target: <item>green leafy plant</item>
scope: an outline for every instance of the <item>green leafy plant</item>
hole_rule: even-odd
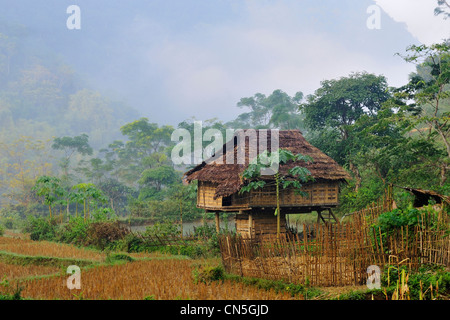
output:
[[[38,196],[44,196],[44,203],[48,206],[50,219],[52,219],[52,207],[60,198],[64,196],[64,190],[61,186],[61,182],[59,178],[55,177],[47,176],[40,176],[36,181],[35,185],[33,189]]]
[[[213,281],[223,280],[224,278],[224,268],[220,265],[215,266],[211,265],[197,265],[193,270],[193,274],[194,282],[197,283],[203,283],[208,284],[212,282]]]
[[[46,240],[53,241],[51,240],[56,240],[57,234],[57,223],[55,219],[46,219],[41,217],[37,217],[29,216],[27,225],[23,230],[30,233],[30,239],[35,241]]]
[[[261,174],[262,170],[268,166],[272,167],[274,165],[285,164],[291,161],[301,161],[305,163],[314,161],[311,157],[300,154],[295,155],[290,151],[282,149],[278,149],[270,154],[267,150],[258,155],[249,165],[244,171],[242,175],[243,179],[247,180],[247,183],[240,189],[239,193],[249,192],[270,185],[270,181],[269,183],[262,179]],[[280,186],[284,189],[289,188],[294,188],[295,192],[303,196],[307,196],[307,193],[301,190],[303,183],[313,179],[309,170],[303,167],[296,166],[290,169],[286,175],[281,174],[279,170],[274,173],[276,192],[276,198],[277,206],[274,215],[277,216],[277,238],[279,238],[280,232]]]

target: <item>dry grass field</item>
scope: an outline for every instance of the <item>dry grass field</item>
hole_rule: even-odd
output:
[[[0,262],[0,280],[4,278],[11,280],[22,278],[54,274],[58,273],[62,270],[57,267],[46,266],[26,265],[25,266],[8,264]]]
[[[106,256],[104,253],[92,250],[80,248],[70,245],[45,241],[33,241],[28,239],[24,239],[20,237],[10,237],[0,237],[0,251],[4,251],[21,255],[38,256],[47,256],[59,258],[84,259],[96,261],[100,262],[105,260]]]
[[[280,300],[293,299],[289,293],[277,293],[272,290],[262,290],[239,283],[228,281],[215,281],[208,284],[202,283],[195,283],[192,274],[192,268],[194,261],[172,259],[170,260],[138,261],[112,265],[104,265],[91,268],[81,271],[81,289],[69,290],[66,285],[67,276],[60,276],[30,280],[20,283],[23,288],[22,294],[23,298],[42,299],[94,299],[106,300],[110,299],[141,300],[147,298],[158,300],[190,299],[197,300],[207,300],[218,299],[227,300],[231,299],[246,300]]]
[[[93,265],[81,267],[81,289],[67,289],[67,280],[70,275],[65,273],[65,269],[59,266],[47,266],[31,264],[22,264],[0,261],[0,280],[7,280],[8,285],[0,285],[0,294],[10,294],[17,288],[21,288],[21,296],[26,299],[63,300],[83,299],[102,300],[140,300],[144,299],[167,300],[211,300],[215,299],[228,300],[232,299],[243,300],[287,300],[293,297],[288,293],[262,289],[229,280],[206,283],[194,281],[193,271],[196,266],[205,262],[204,260],[181,259],[166,254],[152,253],[145,253],[129,254],[135,261],[129,262],[105,263],[106,253],[45,241],[32,241],[22,235],[8,234],[0,239],[0,252],[31,256],[91,260]],[[218,259],[209,259],[209,263],[218,263]]]

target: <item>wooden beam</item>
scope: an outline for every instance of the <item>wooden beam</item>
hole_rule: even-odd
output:
[[[328,210],[330,215],[334,218],[337,223],[339,223],[339,221],[332,211],[330,207]]]
[[[216,212],[215,215],[216,232],[218,235],[220,231],[220,223],[219,212]]]
[[[253,217],[252,212],[249,212],[248,217],[248,223],[249,237],[252,238],[253,238]]]

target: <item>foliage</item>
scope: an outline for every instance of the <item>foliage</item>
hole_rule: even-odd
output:
[[[120,253],[114,253],[108,255],[105,261],[106,263],[123,262],[131,262],[136,260],[130,256],[126,254]]]
[[[212,282],[213,281],[223,280],[225,271],[222,265],[197,265],[192,271],[195,284],[196,283],[203,283],[208,284]]]
[[[83,245],[92,246],[99,249],[104,250],[108,246],[114,242],[123,239],[129,232],[129,230],[121,226],[117,223],[111,222],[91,222],[86,231],[86,238]]]
[[[89,221],[85,221],[82,217],[72,217],[67,224],[61,227],[59,231],[58,237],[59,241],[79,245],[83,244],[86,239],[87,235],[87,231],[90,223]]]
[[[305,123],[310,131],[311,143],[315,146],[329,155],[342,166],[346,166],[353,174],[356,181],[355,188],[357,192],[361,184],[361,167],[355,163],[364,153],[364,146],[368,144],[367,138],[380,136],[378,134],[358,134],[370,123],[376,123],[383,105],[390,97],[386,77],[363,72],[353,73],[348,76],[321,82],[321,86],[314,94],[307,97],[306,102],[299,106],[305,117]],[[381,137],[387,137],[384,132]]]
[[[298,110],[298,105],[303,98],[303,93],[298,92],[292,97],[281,90],[275,90],[268,96],[258,93],[253,96],[240,99],[237,105],[240,108],[247,108],[251,111],[240,114],[235,120],[228,123],[225,125],[231,128],[252,128],[256,129],[267,128],[276,128],[282,130],[297,129],[303,126],[303,116]]]
[[[145,232],[144,231],[144,236],[149,235],[147,236],[169,237],[174,237],[179,236],[181,231],[180,232],[179,225],[175,224],[168,220],[166,220],[162,222],[158,222],[150,226],[147,226]]]
[[[2,133],[0,140],[0,200],[5,206],[10,205],[15,205],[28,206],[37,200],[32,189],[36,180],[39,176],[51,174],[52,166],[52,156],[49,151],[48,142],[34,137],[25,136],[22,131],[15,136],[7,137]],[[0,105],[0,114],[2,108]]]
[[[450,293],[450,272],[446,271],[444,267],[432,265],[422,265],[416,272],[409,270],[406,265],[400,266],[391,265],[393,266],[386,266],[381,276],[381,284],[386,295],[395,297],[395,294],[398,289],[398,285],[401,281],[402,274],[407,274],[407,279],[406,283],[408,288],[408,295],[410,300],[417,300],[438,299],[442,296],[448,296]]]
[[[415,207],[411,209],[407,210],[394,209],[393,211],[382,213],[378,218],[378,225],[381,229],[383,233],[389,233],[393,231],[398,230],[402,227],[412,227],[418,225],[420,213]]]
[[[38,196],[44,196],[44,202],[49,208],[49,215],[52,219],[52,211],[51,209],[54,204],[63,197],[65,192],[61,185],[61,181],[59,178],[50,176],[40,176],[36,181],[35,186],[33,189]]]
[[[450,97],[450,92],[448,87],[450,83],[450,44],[445,41],[443,43],[435,44],[429,46],[425,45],[413,45],[407,48],[407,54],[402,57],[405,61],[416,65],[416,72],[411,75],[409,81],[406,85],[396,89],[394,98],[390,103],[392,108],[397,108],[398,112],[393,116],[404,128],[405,132],[416,132],[422,139],[431,141],[437,150],[441,150],[441,154],[437,154],[434,158],[434,165],[441,169],[440,176],[440,184],[443,185],[447,178],[446,173],[450,165],[450,132],[448,104],[448,100]]]
[[[339,201],[340,205],[338,208],[338,212],[348,213],[363,209],[364,208],[378,200],[384,193],[385,187],[381,180],[377,178],[377,176],[373,174],[367,173],[366,171],[362,171],[362,177],[364,178],[360,187],[356,192],[355,187],[356,182],[354,180],[349,182],[348,184],[343,184],[341,187],[341,191],[339,195]]]
[[[427,208],[420,210],[411,206],[407,208],[403,209],[394,209],[393,211],[382,213],[378,218],[377,224],[375,226],[376,228],[380,227],[382,232],[388,234],[398,230],[403,227],[406,228],[411,228],[417,226],[421,226],[429,228],[433,228],[436,227],[437,216],[437,212],[431,208]]]
[[[450,18],[450,3],[446,0],[437,0],[438,7],[435,8],[434,13],[436,16],[439,15],[443,15],[444,19],[446,19]]]
[[[88,144],[89,136],[83,133],[79,136],[71,137],[58,137],[53,140],[52,148],[56,150],[64,150],[65,156],[61,159],[60,166],[64,170],[64,174],[67,178],[69,174],[70,161],[74,153],[78,153],[82,155],[92,155],[93,151],[92,147]]]
[[[8,279],[4,276],[0,282],[0,286],[3,290],[0,290],[0,300],[22,300],[21,293],[23,289],[23,288],[19,287],[19,283],[17,283],[17,285],[15,289],[12,288],[10,283]]]
[[[57,223],[55,219],[42,218],[38,217],[29,216],[27,225],[23,230],[30,233],[30,239],[36,241],[47,240],[51,241],[56,239],[57,233]]]
[[[256,180],[261,177],[262,168],[272,166],[275,162],[279,164],[284,164],[290,161],[302,161],[306,163],[313,161],[311,157],[299,154],[295,155],[288,150],[280,149],[271,153],[266,151],[258,155],[258,157],[246,168],[242,174],[242,178],[250,181],[240,189],[240,193],[247,192],[253,189],[263,188],[267,183],[263,180]],[[278,176],[278,180],[283,189],[290,187],[292,187],[298,191],[302,187],[301,182],[306,182],[312,178],[310,171],[303,167],[295,166],[289,170],[287,175],[281,175],[277,171],[274,176]]]
[[[256,288],[269,291],[269,290],[273,290],[277,293],[283,292],[287,293],[292,297],[297,297],[300,295],[307,299],[313,299],[319,296],[324,293],[320,289],[306,285],[295,284],[282,281],[278,280],[272,280],[259,278],[243,277],[231,274],[224,274],[224,279],[242,283],[248,286],[256,287]]]
[[[91,204],[98,207],[99,204],[103,203],[103,204],[107,202],[107,198],[106,198],[101,190],[97,188],[94,184],[90,183],[79,183],[71,188],[77,192],[72,195],[72,199],[76,200],[76,202],[82,202],[83,206],[84,218],[89,218]]]

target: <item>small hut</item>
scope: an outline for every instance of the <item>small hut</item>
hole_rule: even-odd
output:
[[[236,231],[245,237],[254,238],[259,238],[265,235],[273,235],[277,233],[277,217],[273,214],[277,205],[275,186],[266,185],[262,188],[243,193],[238,192],[246,182],[242,177],[242,173],[256,156],[265,150],[271,152],[274,147],[287,150],[295,154],[309,155],[314,161],[308,163],[292,161],[279,165],[279,172],[285,176],[292,167],[301,166],[306,168],[312,173],[313,181],[303,184],[302,191],[306,192],[308,196],[302,196],[290,188],[280,190],[280,229],[282,233],[286,233],[286,214],[318,212],[318,220],[336,219],[331,209],[338,205],[339,184],[351,178],[346,171],[331,158],[307,142],[299,130],[276,131],[272,130],[240,130],[223,147],[217,154],[185,173],[185,178],[189,183],[198,180],[197,207],[216,214],[216,225],[218,229],[218,212],[237,212],[235,217]],[[239,161],[239,156],[243,154],[243,161]],[[267,181],[275,177],[266,176]],[[324,214],[323,211],[328,211],[328,215]]]

